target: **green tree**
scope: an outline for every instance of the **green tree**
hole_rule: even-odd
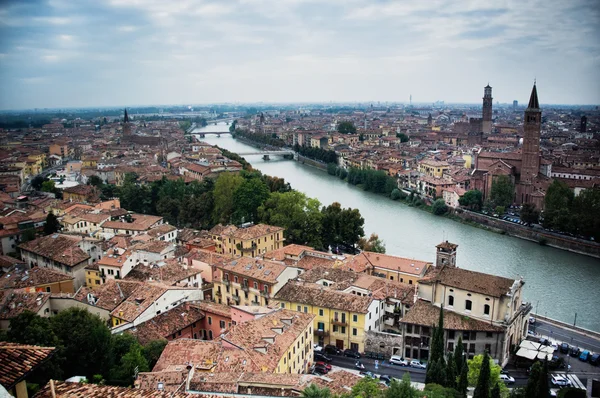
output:
[[[163,339],[161,340],[154,340],[147,343],[143,348],[143,353],[146,360],[148,364],[149,369],[153,369],[155,365],[167,344],[169,342]]]
[[[522,221],[528,224],[534,224],[538,222],[539,218],[539,211],[537,210],[535,205],[530,203],[524,203],[520,212],[520,217]]]
[[[41,190],[43,182],[47,181],[49,180],[39,175],[37,176],[36,176],[31,180],[30,184],[33,189],[37,191]]]
[[[432,383],[439,384],[445,386],[447,382],[447,376],[444,352],[444,317],[443,306],[439,311],[438,325],[432,327],[431,348],[429,358],[429,366],[427,367],[425,383],[427,384]]]
[[[415,398],[419,397],[415,388],[411,386],[410,372],[405,372],[403,376],[401,381],[396,380],[398,379],[393,379],[388,389],[385,390],[384,395],[385,398]]]
[[[44,181],[41,185],[41,190],[44,192],[54,192],[56,188],[54,181],[48,180],[49,181]]]
[[[455,365],[455,367],[458,371],[462,371],[464,358],[464,349],[462,340],[462,336],[459,336],[459,338],[454,350],[453,357]]]
[[[396,188],[391,192],[390,197],[393,200],[398,200],[404,198],[402,197],[403,193],[398,189]]]
[[[396,136],[398,138],[400,138],[401,143],[404,143],[409,141],[409,136],[404,133],[397,133]]]
[[[458,398],[462,396],[459,392],[452,388],[445,387],[441,385],[435,383],[426,384],[423,391],[424,395],[423,398]]]
[[[445,199],[436,199],[432,206],[432,210],[433,214],[438,215],[442,215],[447,213],[448,209],[448,208],[444,200]]]
[[[300,244],[318,248],[322,247],[322,240],[321,236],[323,215],[320,210],[321,203],[316,199],[310,198],[300,192],[296,191],[284,192],[286,193],[273,192],[269,197],[257,210],[259,220],[267,224],[279,226],[285,228],[285,233],[286,242]]]
[[[469,383],[468,375],[469,371],[469,368],[466,360],[463,360],[458,382],[457,385],[457,390],[461,393],[463,397],[467,397],[467,391]]]
[[[509,176],[504,175],[500,175],[493,178],[492,185],[490,193],[490,197],[493,207],[500,206],[508,207],[513,203],[514,195],[514,186]]]
[[[501,398],[501,394],[499,382],[496,382],[496,383],[492,389],[491,392],[490,397],[493,398]]]
[[[452,353],[449,353],[447,357],[446,364],[447,364],[446,369],[446,382],[444,385],[451,388],[456,388],[457,382],[458,371]]]
[[[571,208],[574,198],[574,193],[563,181],[555,180],[548,188],[544,199],[545,205],[543,225],[547,228],[554,228],[562,231],[566,231],[571,220]]]
[[[480,190],[471,190],[466,192],[463,196],[459,198],[459,204],[462,206],[468,207],[469,209],[477,211],[481,209],[483,204],[483,196]]]
[[[311,384],[301,392],[301,397],[306,398],[329,398],[331,397],[331,393],[329,389],[327,388],[321,388],[317,385],[315,384]]]
[[[360,380],[352,387],[352,391],[351,395],[355,398],[375,398],[380,396],[380,390],[378,380],[370,377],[365,377]]]
[[[21,233],[21,236],[20,241],[23,243],[25,243],[33,240],[36,239],[36,232],[35,228],[28,228]]]
[[[234,204],[234,194],[239,187],[244,181],[243,177],[230,173],[221,173],[215,183],[213,194],[214,205],[213,214],[214,223],[221,223],[226,224],[230,223],[233,213],[235,209]]]
[[[54,233],[60,230],[61,226],[57,218],[51,210],[46,217],[46,221],[44,225],[44,233],[45,235],[49,235]]]
[[[338,202],[334,203],[322,209],[323,219],[322,223],[323,243],[326,246],[330,245],[334,247],[341,245],[352,247],[356,245],[361,237],[364,236],[364,228],[363,230],[364,221],[358,209],[343,209]]]
[[[134,379],[136,370],[139,372],[145,372],[149,371],[148,363],[145,357],[144,357],[142,348],[137,341],[131,347],[127,353],[121,357],[118,366],[111,371],[111,375],[114,379],[115,383],[126,385],[131,385]]]
[[[266,184],[259,178],[252,178],[243,181],[234,192],[234,201],[233,199],[234,212],[233,217],[236,222],[249,221],[258,221],[258,208],[270,197],[270,191]]]
[[[51,328],[49,318],[41,317],[30,311],[25,311],[10,320],[10,328],[7,333],[8,341],[31,345],[38,345],[48,347],[57,347],[59,343],[58,339]]]
[[[573,233],[587,237],[594,237],[595,241],[600,241],[600,189],[592,189],[594,188],[581,191],[578,196],[575,197],[571,205],[571,220],[570,229]]]
[[[101,178],[100,177],[96,175],[91,175],[87,183],[87,185],[91,185],[100,188],[103,186],[103,182]]]
[[[63,368],[66,377],[77,375],[82,375],[90,379],[96,374],[105,374],[111,361],[112,356],[111,349],[111,334],[105,323],[97,316],[92,314],[86,310],[77,308],[71,308],[58,314],[50,319],[52,329],[64,347],[66,360]]]
[[[370,236],[368,240],[363,237],[360,238],[358,242],[358,246],[361,250],[379,253],[385,253],[386,252],[384,241],[380,239],[378,235],[373,233]]]
[[[486,350],[483,356],[480,371],[478,377],[476,386],[474,392],[474,398],[489,398],[490,396],[491,377],[490,372],[490,359],[488,354]]]
[[[337,130],[339,133],[344,134],[356,134],[357,130],[353,123],[349,121],[343,121],[339,123],[338,122]]]

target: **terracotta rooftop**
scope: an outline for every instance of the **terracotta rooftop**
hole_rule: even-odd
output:
[[[368,313],[368,308],[372,301],[372,297],[364,296],[359,296],[349,293],[345,293],[312,283],[289,281],[277,293],[274,298],[281,301],[311,305],[323,308],[329,308],[358,313]]]
[[[348,264],[352,269],[365,267],[365,269],[372,267],[382,268],[391,271],[398,271],[402,273],[418,276],[422,275],[425,271],[429,263],[425,261],[405,258],[378,253],[364,251],[353,258]]]
[[[0,290],[0,319],[10,320],[25,311],[30,311],[36,313],[40,310],[50,297],[50,293],[41,292],[35,293],[30,293],[23,289],[15,290],[9,290]]]
[[[164,218],[157,216],[146,215],[140,214],[132,214],[131,216],[133,220],[132,222],[120,221],[107,221],[102,224],[102,228],[120,229],[127,230],[140,231],[144,231],[149,230],[151,226],[161,221]]]
[[[495,297],[500,297],[507,294],[511,289],[516,280],[507,278],[454,267],[442,266],[437,272],[433,272],[431,276],[420,280],[419,283],[432,283],[437,282],[447,286]]]
[[[154,238],[164,235],[170,232],[177,231],[177,230],[178,229],[171,225],[167,224],[163,224],[161,225],[153,228],[146,233]]]
[[[247,257],[241,257],[241,258],[216,266],[225,273],[238,274],[256,280],[263,281],[269,283],[276,283],[279,275],[286,269],[285,265],[271,261],[263,260]],[[229,274],[229,280],[233,280],[233,276]]]
[[[35,267],[28,270],[13,270],[7,273],[0,278],[0,289],[35,287],[36,286],[66,281],[75,279],[74,277],[62,273],[49,268],[39,267]]]
[[[89,255],[79,248],[78,243],[81,238],[58,234],[51,234],[19,245],[20,249],[28,251],[52,260],[56,262],[70,266],[74,266],[89,259]]]
[[[109,386],[94,384],[85,384],[54,381],[54,396],[51,391],[49,382],[39,392],[35,394],[33,398],[207,398],[203,395],[182,393],[183,392],[174,392],[151,390],[145,390],[123,387]],[[212,397],[219,398],[217,395]]]
[[[455,250],[458,246],[457,244],[451,243],[446,240],[446,241],[439,244],[435,247],[449,250]]]
[[[137,325],[134,329],[129,329],[127,332],[135,336],[142,346],[153,340],[159,340],[170,336],[194,323],[199,321],[206,316],[198,307],[185,303],[160,314],[150,320]]]
[[[345,395],[350,393],[353,386],[359,382],[363,377],[353,373],[340,369],[334,369],[323,377],[308,375],[303,375],[302,378],[303,387],[305,388],[310,386],[310,384],[315,384],[322,388],[328,388],[332,395]]]
[[[444,329],[449,330],[474,331],[483,331],[500,332],[504,330],[502,327],[495,326],[490,323],[471,318],[446,309],[444,309]],[[417,300],[417,302],[410,308],[406,314],[400,321],[401,323],[425,326],[432,326],[438,324],[439,318],[440,308],[431,304],[430,302],[422,300]]]
[[[210,238],[208,231],[202,231],[188,228],[184,228],[184,229],[178,231],[177,237],[177,241],[178,240],[182,242],[187,242],[197,238]]]
[[[278,232],[282,232],[284,229],[280,227],[263,224],[258,224],[243,228],[238,228],[229,235],[234,238],[242,240],[246,240],[255,239],[266,235],[273,234]],[[280,235],[281,239],[283,239],[283,235]]]
[[[184,264],[180,263],[175,259],[170,259],[168,260],[164,260],[164,265],[159,266],[154,264],[148,265],[138,263],[127,275],[123,280],[133,280],[142,282],[151,281],[160,281],[167,285],[173,285],[191,276],[201,273],[201,270],[193,267],[189,267]]]
[[[95,306],[110,311],[114,310],[117,306],[133,293],[138,287],[143,285],[139,282],[135,281],[117,280],[110,279],[103,284],[93,290],[89,288],[85,287],[80,288],[74,297],[75,300],[88,304],[87,295],[91,293],[95,297],[96,301]]]
[[[12,268],[17,265],[21,264],[25,264],[23,260],[4,255],[0,255],[0,268],[4,268],[9,269],[7,268]]]
[[[30,373],[44,362],[49,359],[56,349],[53,347],[43,347],[31,345],[24,345],[17,343],[0,342],[0,383],[5,389],[9,390],[26,377]]]
[[[213,314],[220,315],[224,317],[231,318],[231,307],[226,305],[208,301],[198,301],[190,305],[198,308],[205,313],[209,314]]]
[[[168,286],[145,283],[147,284],[142,284],[132,292],[130,296],[123,301],[111,312],[111,316],[121,319],[127,322],[132,322],[139,316],[157,300],[168,290]]]

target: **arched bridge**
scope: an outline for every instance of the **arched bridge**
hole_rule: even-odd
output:
[[[269,151],[257,151],[249,152],[237,153],[238,155],[243,156],[262,155],[265,160],[269,160],[270,155],[271,156],[281,156],[285,158],[293,158],[295,154],[296,153],[292,150],[273,150]]]

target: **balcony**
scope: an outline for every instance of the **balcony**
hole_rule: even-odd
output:
[[[230,286],[230,281],[227,279],[223,279],[223,284],[226,286]]]
[[[233,298],[231,299],[239,303],[240,301],[240,297],[238,295],[232,294],[231,298]]]
[[[215,296],[217,296],[221,297],[222,295],[221,291],[219,290],[218,289],[215,293]]]
[[[326,337],[330,335],[329,331],[321,330],[314,329],[314,335],[321,337]]]
[[[244,284],[242,284],[241,289],[246,292],[250,291],[249,290],[249,286]]]
[[[384,322],[384,324],[390,326],[394,326],[394,318],[392,317],[385,317]]]
[[[260,302],[258,301],[254,301],[254,300],[250,302],[250,306],[251,305],[259,306],[260,304]]]
[[[384,307],[385,312],[392,313],[394,313],[395,310],[395,306],[392,304],[390,304],[386,303]]]
[[[344,320],[337,318],[335,318],[331,320],[331,322],[333,325],[342,326],[347,326],[347,322]]]
[[[268,298],[270,297],[270,293],[265,291],[261,291],[260,294],[263,297]]]
[[[250,251],[255,250],[257,249],[257,245],[256,243],[252,243],[250,246],[246,246],[246,247],[238,243],[236,246],[237,249],[243,252],[246,251]]]

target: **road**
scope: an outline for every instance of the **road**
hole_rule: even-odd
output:
[[[27,192],[31,190],[31,186],[30,183],[35,177],[40,176],[45,177],[63,167],[64,165],[60,164],[60,165],[53,166],[45,169],[39,174],[35,176],[32,176],[25,180],[21,186],[21,192]]]
[[[560,343],[565,342],[570,345],[574,345],[584,350],[588,350],[594,352],[600,352],[600,340],[596,338],[582,334],[582,333],[553,325],[536,319],[535,324],[530,326],[530,329],[538,335],[554,340]]]

